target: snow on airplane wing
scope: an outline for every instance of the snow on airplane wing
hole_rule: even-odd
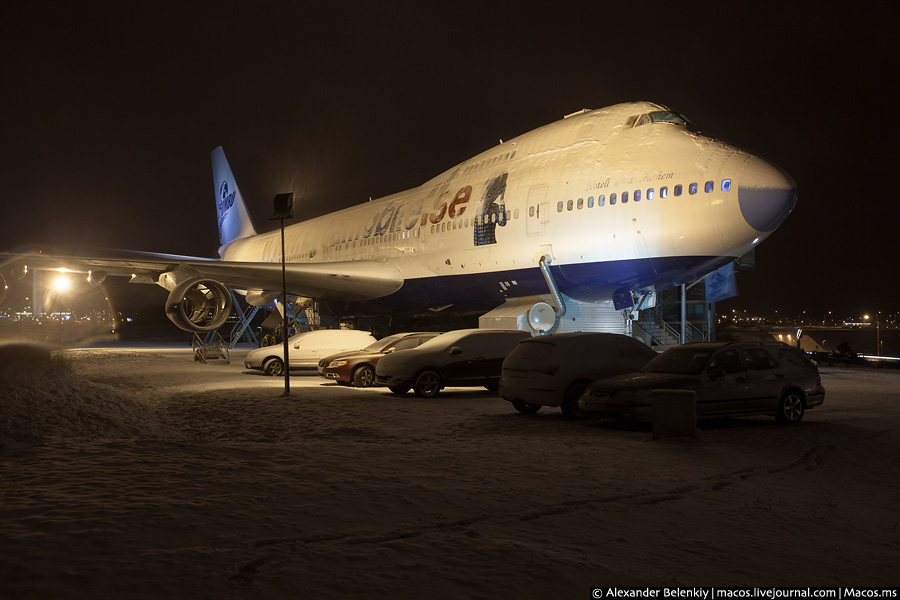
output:
[[[129,276],[137,283],[160,283],[160,277],[167,273],[182,273],[181,277],[187,276],[213,279],[231,288],[281,291],[282,268],[280,263],[223,261],[218,259],[129,251],[115,251],[116,257],[75,257],[34,252],[19,254],[0,254],[0,268],[24,265],[36,269]],[[286,268],[287,292],[292,295],[333,300],[366,300],[381,297],[397,291],[404,284],[400,270],[390,262],[369,260],[323,263],[287,263]]]

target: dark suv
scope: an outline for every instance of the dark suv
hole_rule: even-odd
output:
[[[708,418],[762,414],[772,415],[781,423],[800,423],[805,411],[823,403],[825,393],[816,364],[798,349],[779,342],[720,342],[716,343],[693,343],[671,348],[649,362],[638,372],[609,377],[592,383],[578,401],[583,415],[593,414],[637,420],[652,419],[651,391],[661,389],[691,390],[696,393],[697,418]]]
[[[415,348],[383,356],[376,365],[376,383],[388,386],[391,391],[397,394],[404,394],[411,389],[419,397],[435,397],[442,388],[449,386],[482,386],[492,390],[496,390],[501,374],[501,366],[504,359],[520,341],[530,336],[529,332],[517,330],[465,329],[445,333],[429,340]]]

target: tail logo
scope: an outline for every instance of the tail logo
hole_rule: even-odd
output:
[[[228,184],[227,181],[223,181],[220,186],[219,193],[220,200],[217,207],[220,215],[222,215],[226,211],[234,204],[235,196],[235,191],[229,192]]]

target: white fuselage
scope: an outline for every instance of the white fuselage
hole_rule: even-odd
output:
[[[541,254],[549,255],[566,293],[589,301],[607,300],[613,292],[648,286],[662,288],[700,277],[717,266],[743,254],[764,239],[790,211],[797,193],[793,183],[783,172],[759,158],[720,141],[697,133],[682,123],[639,122],[640,116],[669,109],[643,101],[582,113],[545,126],[501,144],[445,172],[419,187],[289,226],[285,231],[286,260],[292,264],[372,260],[390,261],[403,274],[404,286],[433,279],[460,282],[468,275],[480,282],[491,280],[501,296],[525,295],[535,291],[508,274],[536,273]],[[281,262],[281,242],[278,230],[237,240],[219,250],[226,261]],[[440,304],[440,299],[429,299],[426,305]]]

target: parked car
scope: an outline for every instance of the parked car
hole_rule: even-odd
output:
[[[531,336],[529,332],[517,330],[465,329],[445,333],[425,342],[416,348],[383,356],[376,365],[376,383],[388,386],[391,391],[401,395],[412,389],[418,397],[434,397],[446,386],[483,386],[489,389],[496,389],[499,380],[503,360],[521,340]]]
[[[388,336],[360,350],[351,350],[330,355],[319,361],[318,366],[318,375],[345,385],[351,384],[357,387],[369,387],[375,383],[375,367],[382,356],[388,353],[414,348],[440,334],[436,332],[416,332],[412,333],[400,333]]]
[[[579,418],[577,401],[591,382],[608,376],[636,371],[657,356],[656,352],[637,339],[622,334],[588,332],[579,332],[539,336],[522,340],[503,362],[499,390],[502,397],[511,402],[515,409],[526,414],[537,412],[543,406],[559,406],[566,417]]]
[[[779,342],[721,342],[717,343],[692,343],[669,349],[645,365],[639,372],[610,377],[592,383],[579,401],[581,412],[639,420],[652,419],[651,392],[656,389],[693,390],[696,394],[698,419],[763,414],[773,415],[779,422],[795,424],[802,420],[805,411],[823,403],[825,393],[816,364],[798,349]]]
[[[356,330],[339,330],[321,329],[299,333],[289,338],[289,368],[315,368],[321,358],[339,351],[363,348],[376,340],[369,332]],[[263,370],[266,375],[282,375],[284,366],[283,344],[272,345],[251,350],[247,355],[244,362],[245,368]]]

